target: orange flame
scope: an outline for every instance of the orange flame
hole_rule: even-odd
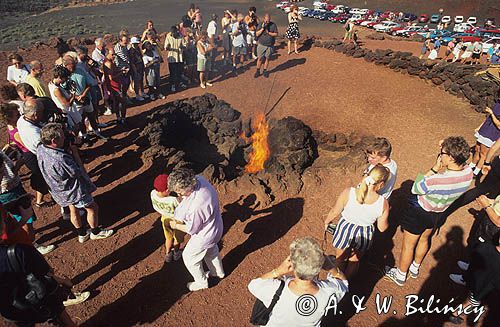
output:
[[[255,120],[253,120],[252,125],[254,132],[248,139],[243,132],[241,136],[246,142],[250,141],[252,144],[252,151],[249,156],[249,161],[245,168],[245,172],[250,173],[256,173],[264,169],[265,162],[269,159],[270,155],[270,150],[268,142],[269,126],[263,113],[257,116]]]

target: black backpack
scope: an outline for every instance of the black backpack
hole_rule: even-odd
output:
[[[272,311],[275,305],[279,299],[285,285],[285,281],[281,280],[281,284],[274,295],[269,307],[266,307],[262,301],[258,299],[255,301],[250,319],[250,323],[254,325],[261,326],[265,326],[268,322]]]
[[[58,284],[52,277],[46,276],[40,278],[32,273],[24,270],[17,258],[15,245],[10,245],[7,251],[8,261],[14,269],[14,272],[23,273],[24,277],[23,281],[20,285],[16,285],[13,289],[12,294],[12,306],[21,311],[33,313],[42,321],[45,321],[57,318],[58,312],[55,312],[48,303],[49,297],[57,292]]]

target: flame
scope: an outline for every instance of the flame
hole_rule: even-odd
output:
[[[270,150],[268,142],[269,126],[263,113],[258,115],[252,123],[252,128],[255,132],[248,138],[242,133],[241,137],[246,141],[252,143],[252,151],[249,156],[249,161],[245,168],[245,172],[250,173],[256,173],[264,169],[265,162],[269,159],[270,155]]]

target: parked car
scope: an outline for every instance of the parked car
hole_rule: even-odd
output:
[[[380,21],[376,18],[371,18],[369,19],[364,21],[360,23],[360,26],[367,27],[369,26],[367,25],[374,22],[377,23]]]
[[[330,20],[330,18],[335,16],[335,14],[329,11],[327,11],[321,15],[319,19],[322,20]]]
[[[332,10],[331,11],[337,14],[343,14],[345,11],[346,6],[342,5],[338,5]]]
[[[381,22],[382,21],[378,20],[367,24],[366,27],[369,28],[373,29],[374,27],[375,26],[381,23]]]
[[[426,14],[422,14],[418,17],[418,21],[421,23],[427,23],[429,20],[429,16]]]
[[[313,3],[313,7],[316,9],[323,9],[325,8],[327,4],[326,2],[318,1],[314,1]]]
[[[451,22],[451,16],[450,16],[446,15],[448,16],[443,16],[441,19],[441,23],[446,24]]]
[[[455,24],[460,24],[464,22],[464,16],[455,16],[454,20]]]
[[[468,18],[466,22],[470,24],[475,25],[477,22],[477,18],[473,16],[472,16]]]
[[[426,30],[423,26],[411,26],[399,31],[396,33],[398,36],[409,37],[414,34],[419,33],[417,32],[422,32]]]
[[[331,19],[332,22],[337,23],[345,23],[350,17],[349,15],[345,14],[340,14]]]
[[[390,21],[386,21],[374,26],[374,28],[377,32],[385,32],[391,29],[392,28],[400,26],[398,23]]]
[[[482,43],[483,51],[483,53],[487,53],[490,48],[498,49],[500,46],[500,37],[494,37],[487,40]]]
[[[431,30],[427,31],[423,31],[416,34],[418,34],[424,36],[422,37],[427,37],[428,33],[429,34],[429,38],[433,38],[432,39],[440,37],[445,37],[451,35],[451,32],[450,32],[446,30]]]
[[[283,1],[281,2],[277,4],[276,3],[276,8],[280,8],[281,9],[284,5],[288,5],[291,4],[287,1]]]
[[[300,7],[298,13],[303,16],[306,16],[306,13],[311,9],[309,9],[305,7],[301,7],[301,9]]]
[[[469,23],[458,23],[460,24],[455,24],[454,28],[453,26],[453,31],[456,32],[462,32],[473,31],[475,28],[475,26]]]
[[[348,12],[353,15],[356,14],[361,14],[360,10],[362,9],[357,8],[353,8]]]
[[[477,41],[481,41],[481,37],[475,34],[465,33],[456,33],[451,35],[443,37],[442,36],[442,41],[446,43],[449,42],[454,39],[460,40],[465,43],[472,43]]]
[[[399,26],[391,28],[385,32],[394,36],[397,36],[399,31],[404,31],[402,30],[406,29],[406,26]]]
[[[316,10],[314,15],[313,17],[317,19],[321,19],[319,18],[327,11],[323,9],[319,9],[317,10]]]
[[[440,20],[440,15],[438,14],[433,14],[430,19],[430,23],[438,23]]]
[[[500,37],[500,30],[486,29],[479,29],[475,32],[478,33],[481,37],[485,38]]]
[[[363,16],[360,14],[353,14],[351,17],[351,19],[356,20],[354,21],[359,20],[363,19]]]
[[[416,20],[417,18],[417,16],[411,13],[405,13],[403,17],[403,21],[407,22]]]

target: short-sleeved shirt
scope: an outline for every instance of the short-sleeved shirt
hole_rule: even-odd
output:
[[[119,69],[128,68],[130,67],[130,63],[128,51],[128,47],[120,45],[120,43],[117,43],[114,48],[116,56],[115,59],[115,63]]]
[[[500,131],[494,123],[491,117],[492,116],[488,116],[485,121],[481,126],[479,130],[478,129],[478,134],[494,142],[499,138],[500,138]],[[495,105],[492,109],[493,113],[496,117],[500,119],[500,102],[499,102],[495,104]]]
[[[106,51],[105,47],[102,51],[97,48],[95,48],[92,53],[92,59],[100,65],[102,65],[103,64],[105,59],[106,59]]]
[[[246,46],[246,42],[244,34],[245,31],[242,30],[243,26],[243,24],[241,24],[242,26],[240,27],[240,23],[238,22],[236,22],[231,25],[231,27],[233,35],[239,31],[239,34],[233,37],[233,41],[232,44],[235,48],[236,47]]]
[[[25,277],[26,276],[22,273],[15,272],[15,268],[9,263],[7,252],[8,246],[4,245],[0,245],[0,315],[11,320],[17,320],[21,316],[26,314],[26,312],[21,312],[12,306],[13,298],[12,300],[13,287],[20,285]],[[31,245],[27,245],[17,244],[15,250],[17,259],[20,264],[22,269],[33,274],[38,277],[42,277],[48,274],[52,270],[41,254]]]
[[[348,290],[348,282],[334,278],[329,273],[326,280],[316,280],[315,282],[319,289],[317,293],[313,295],[305,295],[299,296],[293,293],[289,288],[289,283],[294,279],[290,276],[284,277],[285,285],[281,295],[270,315],[269,321],[266,325],[267,327],[276,326],[320,326],[321,320],[324,317],[328,307],[338,304]],[[273,297],[280,285],[281,279],[264,279],[258,278],[251,281],[248,286],[249,291],[257,298],[263,302],[266,307],[270,305]]]
[[[478,43],[474,43],[473,53],[480,54],[482,51],[482,47],[481,43],[477,42]]]
[[[201,250],[208,249],[216,245],[222,237],[223,227],[218,196],[214,187],[202,176],[197,176],[197,184],[193,192],[182,200],[179,205],[175,210],[175,219],[184,222],[187,228],[187,233],[191,235],[190,243],[192,246]]]
[[[40,144],[37,150],[37,157],[40,170],[51,192],[53,198],[62,208],[74,204],[89,196],[96,188],[85,171],[81,168],[71,155],[61,149],[56,149]]]
[[[8,67],[7,72],[7,80],[16,82],[17,84],[25,82],[26,79],[29,74],[31,69],[29,65],[23,65],[21,69],[18,68],[14,65],[12,65]]]
[[[87,72],[80,68],[76,68],[74,72],[71,75],[71,80],[75,82],[76,87],[75,94],[77,95],[81,95],[87,87],[89,87],[93,85],[93,81],[92,79]]]
[[[179,34],[176,38],[172,33],[168,33],[166,37],[165,42],[165,47],[169,49],[167,52],[167,61],[170,63],[180,63],[184,61],[183,54],[183,49],[187,44],[186,40]]]
[[[217,26],[217,25],[216,21],[213,21],[213,20],[208,23],[207,30],[208,37],[216,37],[218,33]]]
[[[167,218],[174,218],[174,214],[175,210],[179,205],[179,203],[176,197],[172,196],[163,197],[159,197],[156,190],[152,190],[150,195],[152,203],[154,210],[161,214],[163,216]]]
[[[31,74],[26,77],[25,82],[32,86],[35,92],[36,96],[41,97],[49,97],[50,95],[49,91],[46,84],[41,80],[39,78],[33,77]]]
[[[264,46],[265,46],[269,47],[274,46],[275,41],[275,37],[269,35],[268,32],[277,33],[278,31],[277,25],[273,22],[269,22],[266,30],[262,32],[262,33],[258,38],[258,43]],[[262,27],[263,22],[259,24],[257,28],[258,32]]]
[[[459,197],[466,192],[471,184],[473,176],[472,169],[468,166],[460,171],[454,171],[448,170],[442,173],[426,176],[418,174],[412,188],[412,193],[417,195],[419,206],[428,212],[435,212],[439,213],[444,211]]]
[[[397,168],[398,170],[397,163],[393,160],[391,159],[389,163],[385,164],[383,164],[383,166],[389,169],[390,173],[389,179],[387,181],[382,188],[383,189],[380,189],[378,193],[384,197],[384,198],[389,199],[391,195],[395,185],[397,177]],[[374,167],[373,165],[369,165],[365,172],[369,172]]]
[[[17,122],[17,126],[20,138],[24,145],[31,153],[36,154],[37,152],[37,147],[41,140],[41,125],[36,125],[31,122],[27,121],[22,115]]]

